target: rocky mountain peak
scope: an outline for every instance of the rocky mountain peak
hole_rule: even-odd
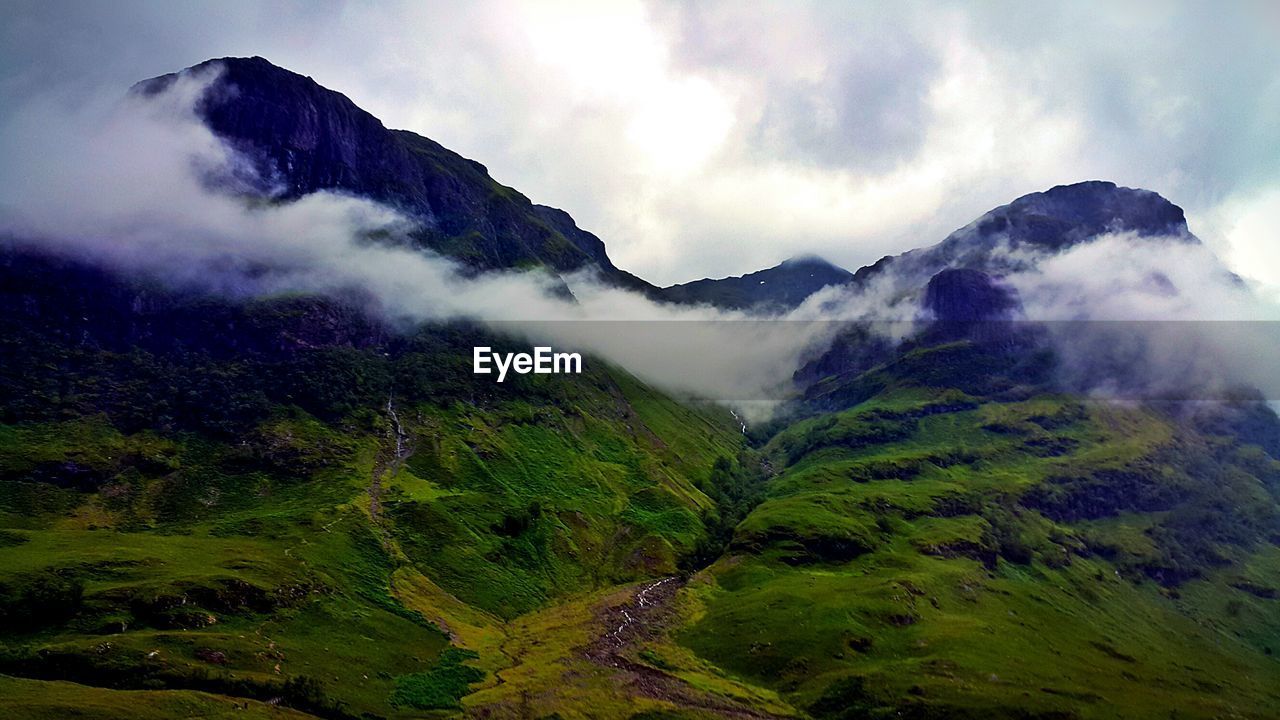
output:
[[[578,227],[566,212],[534,204],[517,191],[494,180],[482,164],[463,157],[430,139],[408,131],[391,130],[344,95],[260,57],[213,59],[185,70],[140,82],[133,90],[145,94],[162,92],[183,74],[215,70],[217,77],[196,108],[210,129],[236,149],[254,166],[262,193],[285,200],[324,190],[356,195],[390,205],[418,222],[415,239],[428,249],[450,257],[475,270],[543,267],[558,273],[594,267],[606,282],[649,294],[657,288],[613,266],[600,239]]]
[[[861,283],[891,271],[901,289],[919,288],[940,271],[951,268],[970,268],[1000,275],[1029,269],[1042,257],[1058,253],[1107,233],[1133,233],[1143,237],[1166,237],[1175,242],[1199,242],[1188,228],[1183,210],[1157,193],[1147,190],[1122,187],[1108,181],[1087,181],[1024,195],[1010,203],[993,209],[934,245],[883,258],[855,272],[854,281]]]
[[[1132,232],[1142,236],[1190,237],[1183,210],[1155,192],[1118,186],[1108,181],[1086,181],[1025,195],[984,215],[972,227],[980,238],[1003,234],[1013,242],[1055,250],[1107,232]]]

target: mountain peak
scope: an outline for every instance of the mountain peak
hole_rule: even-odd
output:
[[[326,96],[337,102],[346,106],[382,127],[381,121],[360,108],[344,94],[321,85],[312,78],[277,65],[262,56],[240,57],[230,56],[206,60],[177,72],[141,81],[134,86],[134,91],[151,94],[163,91],[175,80],[184,75],[198,74],[211,71],[218,73],[217,86],[225,88],[234,87],[237,93],[248,91],[256,94],[269,93],[282,103],[302,95]],[[206,97],[204,101],[219,104],[231,98]]]
[[[403,210],[420,210],[421,199],[406,193],[389,193],[391,176],[411,173],[412,163],[382,122],[340,93],[324,87],[311,78],[272,64],[263,57],[211,59],[184,70],[138,83],[134,89],[148,95],[164,91],[180,76],[215,70],[219,74],[198,103],[197,110],[208,126],[252,161],[265,187],[288,198],[326,189],[343,189],[397,205]],[[371,184],[370,170],[378,166],[386,177]]]
[[[344,95],[313,80],[256,56],[211,59],[184,70],[137,83],[133,91],[148,94],[163,92],[181,75],[216,69],[220,73],[198,102],[197,111],[210,129],[247,159],[254,169],[262,193],[287,200],[323,190],[356,195],[393,207],[418,222],[414,237],[423,246],[478,271],[538,267],[565,273],[593,267],[609,283],[645,293],[657,292],[655,287],[613,266],[599,237],[578,228],[568,213],[535,204],[515,190],[496,182],[481,163],[465,158],[430,139],[408,131],[391,130]]]
[[[1062,251],[1106,233],[1132,233],[1142,237],[1167,237],[1179,242],[1199,242],[1190,232],[1182,209],[1154,191],[1119,186],[1113,182],[1094,180],[1053,187],[1044,191],[1029,193],[990,211],[949,235],[938,244],[909,251],[898,256],[887,256],[855,273],[855,281],[863,282],[892,268],[901,283],[910,287],[920,287],[939,271],[949,268],[972,268],[1000,274],[1022,270],[1037,257]],[[1028,251],[1010,254],[1007,250]]]
[[[810,253],[805,253],[790,257],[779,264],[773,269],[780,269],[784,268],[793,269],[805,269],[828,270],[833,269],[839,271],[843,269],[820,256]]]
[[[1059,186],[1022,196],[1007,205],[992,210],[976,221],[976,232],[982,236],[1003,234],[1018,242],[1055,250],[1106,232],[1132,232],[1144,236],[1167,236],[1186,237],[1190,235],[1183,210],[1154,191],[1117,186],[1114,182],[1094,180]]]

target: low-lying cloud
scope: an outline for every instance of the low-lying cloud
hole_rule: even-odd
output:
[[[798,358],[819,330],[809,324],[757,323],[741,313],[659,304],[637,294],[602,285],[586,272],[565,278],[576,297],[568,301],[556,292],[558,280],[540,272],[490,273],[472,277],[446,258],[407,245],[413,222],[389,207],[361,198],[321,191],[287,203],[236,192],[251,165],[217,138],[197,117],[194,104],[215,76],[185,75],[163,94],[86,103],[68,111],[65,102],[48,96],[20,111],[3,131],[3,154],[10,159],[0,174],[0,229],[11,238],[127,271],[156,277],[172,284],[240,296],[300,291],[330,293],[359,289],[374,299],[379,310],[394,321],[420,322],[464,318],[595,353],[671,390],[720,399],[772,397],[785,389]]]
[[[450,260],[410,246],[412,221],[389,207],[361,198],[321,191],[288,203],[245,194],[250,165],[205,127],[193,107],[214,76],[185,75],[166,92],[156,96],[73,98],[46,95],[10,114],[0,144],[7,161],[0,171],[0,230],[13,241],[34,242],[47,249],[184,286],[241,296],[301,291],[331,294],[359,288],[391,320],[414,323],[464,318],[488,323],[500,331],[599,355],[668,390],[730,402],[784,399],[792,390],[791,375],[848,321],[869,322],[896,341],[909,333],[919,314],[920,282],[886,273],[857,288],[827,288],[792,312],[767,319],[709,308],[666,305],[598,282],[588,272],[567,277],[574,299],[559,295],[560,280],[539,272],[466,274]],[[1226,270],[1205,246],[1180,240],[1109,235],[1060,253],[1022,257],[1023,270],[1005,278],[1021,295],[1026,320],[1046,322],[1062,359],[1064,385],[1102,395],[1122,389],[1107,373],[1126,367],[1128,390],[1140,375],[1142,393],[1189,387],[1219,389],[1242,382],[1280,398],[1269,359],[1276,356],[1279,312]]]
[[[1033,269],[1006,278],[1023,295],[1027,317],[1044,323],[1054,342],[1064,386],[1102,396],[1119,395],[1145,398],[1210,399],[1244,386],[1260,390],[1267,398],[1280,398],[1280,376],[1273,359],[1280,356],[1280,307],[1228,270],[1206,245],[1177,238],[1139,237],[1132,234],[1108,234],[1039,261]]]

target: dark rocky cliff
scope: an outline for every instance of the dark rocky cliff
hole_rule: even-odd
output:
[[[1002,285],[985,272],[966,268],[942,270],[932,278],[925,289],[924,307],[938,322],[977,322],[1009,320],[1018,306],[1016,292],[1011,288]]]
[[[213,59],[180,72],[143,81],[134,90],[143,93],[160,93],[182,74],[212,70],[219,73],[197,108],[211,129],[243,154],[255,168],[260,191],[285,200],[322,190],[345,192],[389,204],[420,223],[416,238],[423,246],[453,258],[475,271],[538,267],[561,273],[594,268],[610,284],[649,293],[657,288],[613,266],[599,237],[577,227],[567,212],[531,203],[524,195],[491,179],[484,165],[456,154],[434,141],[408,131],[389,129],[345,96],[259,57]]]
[[[908,286],[920,287],[939,271],[949,268],[969,268],[999,274],[1026,269],[1026,263],[1041,255],[1058,252],[1105,233],[1132,233],[1140,237],[1167,237],[1176,242],[1199,242],[1188,229],[1183,210],[1155,192],[1118,186],[1107,181],[1087,181],[1029,194],[988,212],[935,245],[884,258],[854,273],[854,283],[865,283],[891,269]]]

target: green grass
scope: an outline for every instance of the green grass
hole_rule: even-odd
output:
[[[475,653],[468,653],[451,648],[440,659],[439,663],[428,672],[398,676],[391,698],[392,705],[422,710],[461,709],[460,699],[470,692],[470,685],[484,679],[484,672],[463,664],[466,660],[475,657]]]
[[[304,713],[258,701],[227,697],[203,692],[180,690],[113,690],[56,681],[36,681],[0,675],[0,716],[30,720],[61,720],[71,717],[90,717],[102,720],[167,720],[178,717],[198,717],[212,720],[236,718],[253,719],[300,719],[313,717]]]
[[[82,388],[57,400],[9,399],[0,438],[0,670],[52,688],[77,688],[87,706],[144,697],[159,708],[209,705],[208,692],[254,704],[267,700],[323,716],[417,717],[424,709],[454,709],[476,681],[507,656],[483,642],[479,657],[466,661],[440,623],[458,621],[442,608],[459,603],[484,617],[482,636],[502,621],[614,583],[671,572],[706,536],[703,517],[714,503],[698,489],[716,458],[736,456],[744,443],[724,412],[681,406],[618,370],[595,364],[579,379],[521,378],[505,387],[451,379],[454,345],[472,342],[470,334],[423,334],[398,354],[343,348],[243,359],[257,370],[234,370],[218,359],[139,354],[121,367],[99,359],[66,360],[81,349],[44,346],[63,363],[64,385]],[[153,411],[121,404],[155,402],[157,419],[177,405],[162,393],[142,397],[127,385],[140,363],[176,377],[210,368],[218,383],[191,390],[219,420],[136,422]],[[250,305],[244,323],[271,329],[313,322],[317,307],[303,298]],[[405,462],[395,462],[385,406],[388,381],[394,377],[402,386],[393,396],[412,451]],[[428,599],[392,587],[408,571],[439,589]],[[22,712],[57,714],[58,703],[37,704],[27,693]],[[257,414],[241,414],[241,391],[266,401]],[[82,415],[83,405],[100,405],[104,411]],[[32,368],[9,366],[5,373],[36,372]]]
[[[81,285],[83,298],[50,286],[20,288],[41,310],[40,322],[0,316],[0,715],[21,717],[320,716],[329,718],[450,716],[707,717],[723,701],[782,716],[952,718],[1271,717],[1280,705],[1280,463],[1266,453],[1159,409],[1088,403],[1037,386],[1041,357],[1015,363],[965,343],[913,348],[857,379],[828,378],[797,408],[808,415],[758,426],[753,449],[725,411],[672,399],[616,368],[592,361],[580,377],[519,376],[501,385],[473,376],[465,357],[473,344],[510,345],[467,325],[438,326],[390,338],[352,306],[294,295],[235,306],[207,298],[151,296],[158,310],[134,311],[134,299],[157,288]],[[689,573],[692,577],[659,621],[639,634],[620,668],[589,654],[643,581]],[[390,399],[408,436],[408,457],[398,457],[385,406]],[[172,331],[137,338],[138,315]],[[524,201],[496,186],[490,201],[499,207]]]
[[[1270,545],[1275,501],[1242,466],[1251,458],[1208,445],[1150,411],[1080,403],[1049,395],[1011,402],[974,404],[946,391],[918,390],[891,392],[838,414],[804,420],[781,432],[765,447],[783,470],[768,482],[765,500],[737,527],[730,555],[709,568],[690,589],[702,609],[676,636],[684,646],[743,680],[771,688],[816,716],[842,717],[836,706],[925,717],[1216,717],[1229,714],[1263,719],[1280,701],[1280,665],[1276,658],[1275,547]],[[1113,480],[1101,489],[1063,479],[1110,473]],[[1234,502],[1213,504],[1209,499],[1226,495]]]

